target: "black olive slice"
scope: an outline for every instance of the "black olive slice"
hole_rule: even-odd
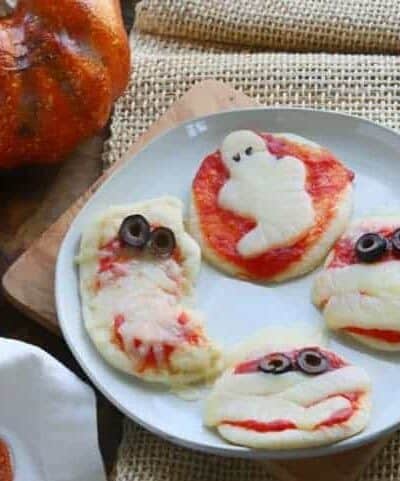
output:
[[[398,229],[393,233],[391,241],[392,243],[392,247],[393,251],[397,254],[400,254],[400,229]]]
[[[275,353],[267,356],[262,359],[258,365],[258,369],[266,373],[279,374],[289,371],[292,367],[291,359],[284,354],[279,353]]]
[[[150,247],[152,251],[157,257],[165,258],[171,256],[176,246],[176,241],[174,233],[171,229],[164,227],[156,227],[152,232],[150,238]]]
[[[248,156],[252,155],[253,151],[253,147],[250,146],[245,149],[245,154]]]
[[[374,233],[368,233],[361,236],[356,243],[355,249],[358,259],[363,262],[373,262],[377,260],[382,257],[382,256],[388,248],[388,241],[382,236],[378,234]]]
[[[236,162],[239,162],[241,159],[241,157],[239,153],[238,153],[234,155],[233,155],[232,159]]]
[[[119,237],[123,242],[132,247],[139,249],[143,249],[149,241],[150,237],[150,225],[146,219],[141,215],[132,215],[125,218],[122,223],[119,232]]]
[[[305,373],[314,375],[324,373],[329,367],[329,363],[327,359],[319,350],[313,349],[303,349],[297,356],[297,365],[301,371]]]

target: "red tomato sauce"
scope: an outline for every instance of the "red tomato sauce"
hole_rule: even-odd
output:
[[[125,322],[125,317],[121,314],[118,315],[114,317],[113,336],[112,341],[117,345],[120,350],[124,351],[124,346],[123,339],[119,331],[119,329],[124,322]]]
[[[329,418],[316,426],[315,429],[325,426],[328,427],[338,424],[346,422],[354,413],[358,408],[360,398],[362,394],[361,392],[351,392],[340,395],[347,399],[351,402],[351,406],[341,409],[332,414]]]
[[[153,347],[151,345],[146,354],[141,361],[137,369],[141,373],[149,369],[156,370],[165,366],[170,367],[171,365],[170,359],[177,347],[177,346],[166,343],[162,343],[162,363],[158,360]],[[186,326],[189,321],[187,314],[183,312],[177,320],[178,323],[181,327],[182,338],[191,345],[199,345],[202,339],[201,333],[195,331]],[[114,322],[112,338],[112,342],[122,351],[126,353],[124,342],[119,330],[125,320],[124,315],[120,314],[114,317]],[[143,343],[139,338],[133,338],[133,347],[136,351]]]
[[[220,424],[239,427],[261,433],[274,432],[278,432],[293,429],[298,429],[295,423],[289,420],[281,419],[268,422],[261,422],[251,419],[240,421],[223,420]],[[358,407],[358,403],[361,393],[357,392],[352,393],[346,393],[342,395],[351,402],[351,406],[339,410],[333,413],[329,418],[315,426],[314,430],[324,427],[329,427],[346,422],[354,413]],[[326,399],[319,400],[318,403],[322,401],[329,398],[324,398]]]
[[[140,257],[143,251],[133,248],[127,245],[117,237],[116,237],[100,247],[101,256],[99,262],[98,272],[103,272],[111,269],[115,263],[127,261],[131,259]],[[183,259],[181,251],[178,246],[176,246],[171,256],[177,263],[181,263]]]
[[[248,430],[255,431],[260,433],[273,432],[278,432],[290,429],[297,429],[296,425],[292,422],[287,420],[279,419],[274,421],[268,422],[261,422],[254,420],[248,419],[250,420],[236,421],[223,420],[220,424],[243,428]]]
[[[218,204],[218,197],[220,190],[229,178],[229,174],[222,161],[219,150],[205,158],[193,182],[193,194],[196,205],[203,236],[211,249],[228,262],[240,268],[243,277],[267,280],[279,274],[301,259],[305,252],[315,245],[330,223],[334,215],[337,201],[339,197],[354,177],[353,173],[347,169],[328,151],[324,149],[316,149],[294,143],[287,140],[279,139],[270,134],[259,134],[264,138],[270,152],[278,158],[286,156],[294,156],[303,162],[307,171],[306,189],[312,198],[316,216],[315,225],[308,231],[304,237],[288,247],[271,249],[256,257],[247,259],[240,256],[236,249],[237,244],[242,237],[255,227],[256,223],[252,219],[247,219],[227,210],[220,208]]]
[[[355,410],[351,407],[347,407],[339,410],[334,413],[326,420],[318,424],[314,429],[317,429],[321,427],[330,427],[334,425],[343,423],[347,421],[353,415],[354,411]]]
[[[0,439],[0,481],[13,481],[14,477],[13,472],[12,461],[9,449],[5,442]]]
[[[143,253],[140,251],[132,248],[124,244],[121,240],[116,237],[100,247],[100,257],[98,263],[97,273],[101,274],[105,272],[111,273],[114,280],[127,274],[123,268],[123,264],[134,258],[138,258]],[[181,264],[183,260],[181,251],[177,246],[172,254],[172,258],[179,264]],[[101,278],[96,277],[94,284],[94,290],[97,291],[103,286]]]
[[[100,252],[102,255],[99,260],[98,272],[100,273],[105,272],[111,270],[114,266],[116,262],[127,260],[127,254],[123,255],[122,244],[120,240],[115,238],[100,248]]]
[[[320,352],[328,359],[329,363],[329,370],[338,369],[348,365],[344,360],[334,353],[329,351],[326,351],[317,347],[309,347],[309,348]],[[263,358],[262,357],[257,359],[253,360],[246,361],[237,365],[234,370],[234,374],[247,374],[257,372],[259,371],[258,367]],[[278,354],[282,354],[290,358],[294,367],[296,366],[295,360],[298,354],[302,350],[295,350]],[[277,354],[279,353],[268,353],[271,354]]]
[[[115,280],[125,275],[125,272],[122,265],[130,259],[133,255],[124,247],[118,238],[114,238],[107,243],[100,247],[99,253],[101,254],[98,263],[97,274],[102,274],[106,272],[112,274],[111,279]],[[99,291],[104,285],[104,279],[98,275],[95,278],[93,288],[95,292]]]
[[[356,327],[349,326],[342,329],[347,332],[363,336],[370,337],[389,343],[400,343],[400,332],[395,330],[375,329],[368,329]]]
[[[189,321],[189,317],[188,319],[186,312],[182,312],[178,318],[178,323],[182,326],[183,326],[182,332],[183,338],[184,336],[185,341],[192,345],[197,345],[200,343],[201,339],[201,335],[197,332],[190,328],[186,327]]]
[[[327,268],[339,268],[360,263],[356,254],[355,247],[357,239],[353,240],[343,236],[335,245],[333,249],[333,257]],[[396,229],[381,228],[383,229],[368,230],[366,227],[360,234],[358,238],[367,233],[371,232],[382,235],[388,239],[390,239]],[[394,253],[392,249],[388,249],[379,260],[374,263],[380,263],[393,260],[399,260],[399,256]]]
[[[157,360],[153,347],[150,348],[148,352],[141,362],[140,366],[138,368],[138,372],[142,373],[149,369],[156,370],[161,367],[159,362]],[[163,361],[163,365],[170,366],[170,360],[172,353],[175,351],[176,347],[168,344],[163,344],[162,346],[163,352],[162,357]],[[137,349],[143,343],[138,339],[133,339]]]

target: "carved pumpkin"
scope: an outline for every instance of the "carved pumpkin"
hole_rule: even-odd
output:
[[[128,41],[122,21],[119,0],[20,0],[16,8],[0,20],[0,168],[11,168],[28,164],[49,164],[58,162],[81,141],[90,136],[106,124],[114,101],[125,89],[129,76],[130,57]]]

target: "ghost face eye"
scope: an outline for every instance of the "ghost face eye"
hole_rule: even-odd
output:
[[[304,349],[298,354],[297,359],[297,365],[300,370],[307,374],[316,375],[321,374],[329,369],[329,363],[326,357],[319,351],[315,349]]]
[[[252,155],[253,151],[253,147],[250,146],[245,149],[245,154],[248,156]]]
[[[175,236],[174,232],[170,229],[165,227],[156,227],[152,232],[150,236],[150,248],[153,254],[157,257],[162,258],[166,258],[170,257],[173,253],[177,245]]]
[[[373,233],[368,233],[361,236],[357,241],[355,247],[355,251],[358,258],[361,262],[372,262],[376,261],[381,258],[388,248],[389,246],[387,239],[379,234]]]
[[[119,239],[129,246],[140,249],[143,249],[147,244],[150,238],[150,225],[146,218],[141,215],[131,215],[124,219],[119,230]]]
[[[290,358],[284,354],[278,353],[268,355],[259,362],[258,369],[263,372],[271,374],[280,374],[288,371],[292,369],[292,364]]]
[[[240,162],[241,158],[240,154],[238,153],[234,155],[233,155],[232,159],[236,162]]]

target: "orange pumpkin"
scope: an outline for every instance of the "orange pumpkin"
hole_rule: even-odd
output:
[[[46,164],[57,163],[80,142],[102,128],[108,120],[113,103],[126,87],[129,78],[130,56],[128,41],[123,24],[119,0],[20,0],[17,7],[7,16],[0,19],[0,168],[11,168],[28,164]]]

